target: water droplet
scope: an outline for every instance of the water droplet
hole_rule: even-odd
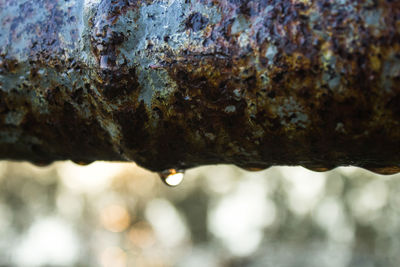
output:
[[[245,171],[256,172],[261,171],[265,169],[266,168],[262,169],[264,168],[254,167],[243,167],[243,169],[247,170]]]
[[[331,170],[336,167],[335,166],[323,165],[317,165],[311,164],[313,165],[307,164],[302,164],[301,166],[311,171],[318,172],[326,172]]]
[[[167,185],[173,187],[178,186],[183,180],[184,176],[184,172],[179,170],[173,169],[169,169],[159,173],[159,175],[162,181]]]
[[[241,168],[247,171],[252,172],[256,172],[263,171],[271,167],[271,165],[252,164],[249,165],[247,164],[245,165],[237,165]]]
[[[383,175],[391,175],[396,174],[400,172],[400,167],[396,166],[390,166],[392,167],[387,167],[369,168],[364,168],[375,173]]]
[[[92,163],[91,161],[83,161],[77,160],[73,160],[71,161],[78,165],[82,166],[86,166]]]
[[[318,167],[305,167],[308,169],[315,172],[325,172],[330,170],[333,168]]]
[[[52,164],[53,162],[54,161],[39,160],[31,162],[33,164],[38,167],[46,167]]]
[[[103,69],[109,69],[110,65],[109,67],[109,57],[107,56],[101,56],[100,59],[100,68]]]

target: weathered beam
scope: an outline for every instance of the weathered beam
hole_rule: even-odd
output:
[[[400,1],[300,0],[250,1],[240,0],[157,0],[41,0],[0,0],[0,158],[29,160],[35,162],[46,162],[65,159],[87,162],[95,160],[132,160],[145,167],[157,171],[169,168],[182,169],[204,164],[230,163],[249,168],[262,168],[272,165],[301,165],[318,170],[343,165],[355,165],[384,172],[398,172],[400,164]]]

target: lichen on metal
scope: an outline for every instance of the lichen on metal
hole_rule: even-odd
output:
[[[39,1],[18,0],[0,0],[0,158],[23,159],[40,163],[66,159],[84,162],[99,160],[114,160],[133,161],[151,170],[182,169],[206,164],[229,163],[248,168],[265,168],[272,165],[301,165],[318,171],[342,165],[354,165],[386,173],[400,171],[400,2],[396,1],[302,0],[273,0],[267,1],[233,0],[220,1],[208,0],[46,0]]]

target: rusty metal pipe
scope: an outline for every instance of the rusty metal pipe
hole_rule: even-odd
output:
[[[273,165],[302,165],[315,170],[323,170],[342,165],[355,165],[386,173],[399,171],[400,162],[400,1],[300,0],[272,0],[268,1],[230,0],[219,1],[209,0],[41,0],[0,0],[0,158],[43,162],[67,159],[84,162],[97,160],[134,161],[147,168],[158,171],[168,168],[182,169],[205,164],[230,163],[249,168],[263,168]]]

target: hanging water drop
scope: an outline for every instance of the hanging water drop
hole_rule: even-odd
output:
[[[265,170],[265,168],[263,169],[264,168],[252,167],[243,167],[243,169],[247,170],[245,171],[254,172],[258,172],[264,170]]]
[[[396,174],[400,172],[400,166],[391,166],[389,167],[368,168],[364,168],[375,173],[383,175],[391,175]]]
[[[54,161],[38,160],[36,161],[30,162],[34,165],[38,167],[46,167],[52,164],[53,162]]]
[[[161,180],[167,185],[173,187],[178,186],[183,180],[184,176],[184,172],[182,171],[178,171],[175,169],[169,169],[165,171],[159,173]]]
[[[71,161],[78,165],[82,166],[86,166],[94,162],[88,161],[73,160]]]

